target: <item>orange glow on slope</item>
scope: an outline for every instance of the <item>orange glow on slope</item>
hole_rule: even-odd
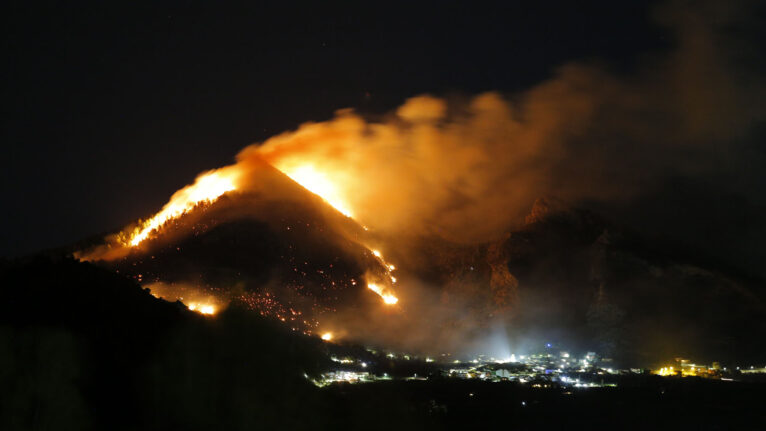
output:
[[[331,180],[328,175],[319,171],[312,164],[309,163],[296,166],[285,167],[275,166],[286,175],[306,189],[319,196],[336,209],[347,217],[353,217],[353,214],[349,206],[343,198],[336,183]]]
[[[323,172],[317,169],[314,164],[301,162],[282,162],[277,160],[274,166],[303,187],[320,197],[337,210],[349,218],[353,218],[353,214],[341,191],[341,179],[333,178],[330,172]],[[387,289],[376,283],[368,283],[368,288],[380,296],[386,305],[395,305],[399,299]],[[379,250],[368,248],[385,269],[392,285],[398,280],[391,274],[395,269],[395,265],[387,263]]]
[[[327,332],[321,335],[321,339],[325,341],[330,341],[333,339],[333,335],[331,332]]]
[[[215,314],[216,310],[213,305],[205,304],[206,305],[195,303],[191,303],[187,306],[189,310],[194,311],[206,315],[211,315]]]
[[[212,202],[225,193],[236,189],[236,181],[240,173],[238,169],[230,167],[212,171],[198,176],[194,184],[185,187],[174,193],[168,203],[155,215],[150,219],[145,221],[130,234],[126,242],[130,246],[135,247],[150,236],[154,231],[168,221],[184,214],[199,204]]]
[[[385,304],[389,305],[393,305],[398,302],[398,298],[392,294],[388,293],[379,285],[375,283],[368,283],[367,286],[368,288],[380,296],[383,300]]]
[[[368,288],[380,296],[386,305],[393,305],[398,302],[398,298],[390,292],[390,289],[383,288],[380,284],[372,282],[368,282]],[[381,265],[386,269],[386,273],[390,281],[391,285],[395,284],[397,280],[392,273],[396,268],[393,264],[387,263],[382,254],[378,249],[370,249],[371,253],[375,256]]]
[[[201,203],[211,203],[224,194],[238,189],[238,180],[247,173],[247,166],[240,164],[236,164],[205,173],[197,177],[194,183],[177,191],[160,211],[151,218],[142,222],[131,231],[123,232],[119,242],[126,247],[135,247],[151,236],[166,223],[185,214]],[[288,162],[277,161],[273,166],[304,188],[318,196],[345,216],[353,219],[353,212],[343,195],[343,178],[337,175],[332,175],[334,171],[317,169],[317,164],[312,161],[300,161],[292,160]],[[392,294],[389,288],[375,283],[369,283],[368,287],[382,298],[385,304],[392,305],[398,303],[398,298]],[[387,283],[394,284],[397,280],[392,274],[396,267],[385,261],[380,251],[368,248],[385,270],[388,278]],[[188,308],[206,314],[212,314],[216,311],[211,307],[203,309],[194,303]]]

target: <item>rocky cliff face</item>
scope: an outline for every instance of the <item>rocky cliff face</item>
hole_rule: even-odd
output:
[[[518,280],[519,307],[533,305],[535,310],[528,318],[532,322],[542,319],[541,324],[557,321],[570,327],[573,338],[601,353],[629,360],[633,358],[648,360],[685,356],[711,360],[727,357],[732,359],[757,356],[766,350],[764,342],[750,335],[766,330],[762,319],[766,314],[763,283],[705,267],[696,256],[673,254],[664,250],[662,244],[647,244],[642,238],[587,211],[567,207],[558,201],[538,200],[521,229],[510,234],[504,246],[509,256],[508,264],[510,271]]]
[[[498,312],[508,312],[518,305],[518,294],[519,282],[509,270],[508,263],[509,256],[506,250],[503,246],[510,237],[508,234],[503,240],[490,244],[487,248],[486,259],[491,271],[490,282],[490,289],[492,293],[492,300]]]

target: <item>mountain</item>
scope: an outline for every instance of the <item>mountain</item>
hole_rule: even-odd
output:
[[[470,321],[483,320],[487,330],[500,315],[512,347],[550,341],[562,349],[591,350],[629,365],[651,364],[677,357],[685,357],[700,361],[758,361],[766,352],[766,341],[756,334],[766,333],[766,283],[716,265],[709,258],[648,240],[627,228],[608,221],[589,211],[571,207],[551,199],[538,199],[524,223],[496,242],[474,246],[463,246],[432,237],[411,240],[414,255],[429,256],[413,268],[403,268],[439,287],[441,301],[470,305]]]
[[[265,162],[249,174],[244,192],[228,193],[212,203],[199,205],[190,212],[163,225],[157,234],[116,259],[99,260],[98,264],[140,282],[162,296],[172,300],[193,297],[210,297],[213,302],[225,304],[232,301],[261,313],[284,321],[297,330],[310,331],[318,328],[320,317],[341,307],[360,307],[379,302],[380,298],[366,287],[365,279],[371,273],[383,278],[387,270],[367,246],[376,242],[363,228]]]
[[[492,243],[460,245],[436,236],[406,235],[382,238],[358,224],[266,163],[249,174],[244,192],[232,192],[166,223],[154,236],[116,259],[100,260],[98,265],[128,277],[151,289],[155,295],[188,303],[209,301],[221,307],[233,303],[285,322],[291,329],[308,333],[329,331],[350,339],[414,352],[468,354],[491,351],[499,355],[517,351],[533,351],[548,341],[565,350],[595,351],[622,364],[646,366],[680,356],[702,361],[740,361],[761,358],[766,349],[763,337],[752,336],[765,331],[764,281],[741,276],[691,252],[645,238],[590,211],[571,207],[553,199],[538,199],[523,223]],[[371,280],[385,280],[393,274],[386,266],[395,262],[397,283],[390,286],[401,301],[389,308],[366,285]],[[384,250],[387,261],[373,254],[376,249]]]

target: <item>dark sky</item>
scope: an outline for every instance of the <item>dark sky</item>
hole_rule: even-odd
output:
[[[67,2],[10,2],[3,9],[2,128],[2,233],[0,255],[13,256],[63,244],[124,225],[158,210],[175,190],[192,181],[198,172],[228,164],[240,148],[303,123],[329,119],[338,108],[352,107],[364,113],[385,113],[415,94],[474,94],[484,91],[517,92],[550,78],[557,66],[572,61],[597,61],[613,73],[631,72],[646,54],[668,50],[672,37],[651,19],[652,2],[604,2],[543,1],[481,7],[465,2],[438,2],[429,7],[398,6],[387,3],[350,7],[305,6],[265,7],[254,2],[246,8],[211,6],[201,8],[185,2],[144,5],[110,2],[90,7],[73,7]]]

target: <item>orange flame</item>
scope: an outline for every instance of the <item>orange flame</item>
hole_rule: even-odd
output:
[[[209,203],[214,201],[222,195],[236,189],[236,182],[241,172],[233,166],[208,172],[197,177],[195,183],[185,187],[174,193],[168,203],[154,216],[144,222],[131,233],[127,241],[127,245],[134,247],[138,245],[146,239],[157,229],[168,221],[184,214],[199,204],[205,202]]]
[[[393,305],[398,302],[398,298],[392,294],[385,291],[382,286],[375,283],[368,283],[367,286],[368,288],[380,296],[383,300],[385,304],[389,305]]]
[[[189,310],[198,312],[205,315],[212,315],[216,313],[216,309],[213,305],[205,304],[191,303],[187,306]]]
[[[337,185],[326,174],[319,171],[311,164],[302,164],[297,166],[276,167],[286,175],[306,189],[320,197],[344,215],[348,217],[354,217],[348,204],[344,199]]]

